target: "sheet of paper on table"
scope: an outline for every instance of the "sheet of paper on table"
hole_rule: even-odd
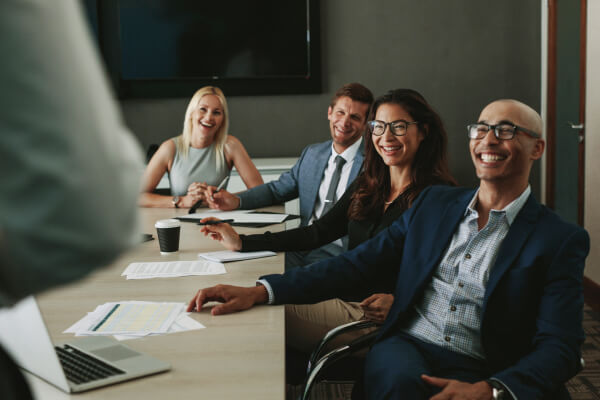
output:
[[[100,305],[93,312],[89,313],[82,319],[66,330],[65,333],[74,333],[78,336],[92,335],[128,335],[143,336],[155,333],[166,333],[185,308],[185,303],[131,301],[124,301],[120,302],[111,302]]]
[[[201,260],[197,261],[184,261],[162,262],[140,262],[132,263],[123,271],[122,276],[127,276],[127,279],[139,279],[166,278],[186,276],[213,275],[224,274],[227,272],[224,265],[219,262],[213,262]]]

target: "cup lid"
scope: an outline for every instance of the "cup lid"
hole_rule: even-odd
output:
[[[155,226],[157,228],[169,228],[180,227],[180,221],[176,219],[162,219],[164,220],[160,220],[156,221]]]

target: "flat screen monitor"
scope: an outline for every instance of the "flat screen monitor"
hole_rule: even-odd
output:
[[[86,6],[110,75],[120,97],[164,97],[189,96],[201,86],[212,85],[221,87],[227,95],[319,93],[321,88],[319,35],[318,0],[221,0],[214,2],[193,0],[85,0]]]

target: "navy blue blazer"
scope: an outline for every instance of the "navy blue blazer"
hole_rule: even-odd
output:
[[[241,200],[241,208],[246,209],[253,209],[281,203],[292,200],[299,197],[301,226],[306,226],[312,216],[325,169],[332,150],[332,140],[307,146],[303,151],[300,157],[291,170],[282,174],[279,179],[253,188],[238,194]],[[364,157],[364,145],[361,144],[353,163],[347,184],[348,187],[356,178],[361,168]]]
[[[484,298],[481,328],[482,343],[491,374],[504,382],[519,399],[536,399],[540,398],[569,399],[564,383],[579,371],[580,347],[584,338],[582,327],[583,305],[582,281],[585,258],[589,250],[589,236],[584,229],[561,220],[557,215],[530,196],[512,224],[491,270]],[[425,189],[408,211],[385,231],[351,251],[306,267],[293,269],[282,275],[269,275],[264,277],[273,287],[276,303],[313,303],[336,297],[349,297],[353,293],[386,286],[395,296],[394,303],[380,332],[379,339],[396,333],[429,282],[475,192],[471,190],[441,186]]]

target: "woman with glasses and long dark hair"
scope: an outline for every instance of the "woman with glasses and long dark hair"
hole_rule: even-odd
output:
[[[394,89],[375,100],[365,136],[365,159],[362,172],[330,211],[317,220],[312,225],[283,232],[252,235],[238,235],[229,224],[207,225],[201,229],[205,234],[219,241],[229,250],[246,251],[270,250],[277,251],[295,251],[312,249],[348,235],[348,248],[352,249],[391,225],[408,208],[423,189],[430,185],[443,184],[455,185],[455,181],[449,172],[446,157],[447,135],[440,117],[419,93],[410,89]],[[383,322],[393,301],[392,294],[380,293],[378,288],[371,288],[370,293],[353,293],[343,299],[336,299],[310,305],[286,305],[286,319],[287,343],[298,350],[308,353],[327,331],[338,325],[366,317],[377,322]]]

